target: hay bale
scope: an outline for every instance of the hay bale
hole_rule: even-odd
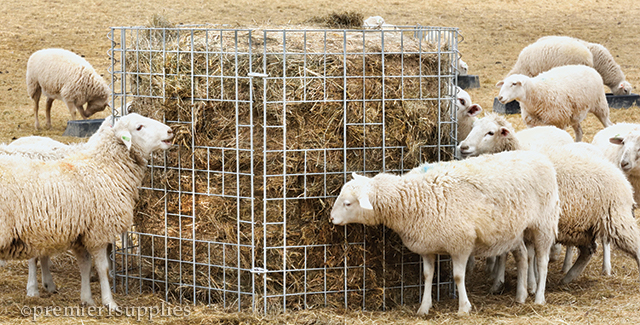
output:
[[[286,293],[316,293],[286,298],[288,308],[327,304],[344,307],[344,293],[325,293],[348,290],[349,305],[374,310],[385,304],[399,304],[403,298],[418,301],[420,290],[388,290],[383,293],[382,287],[399,287],[403,280],[417,285],[421,276],[420,258],[406,252],[397,236],[382,227],[349,226],[345,229],[331,225],[327,219],[334,199],[344,182],[344,171],[380,171],[384,168],[397,171],[411,169],[423,161],[436,161],[440,155],[451,155],[451,151],[428,146],[451,143],[450,128],[438,124],[438,118],[450,119],[449,106],[434,99],[447,91],[442,69],[450,65],[446,55],[439,55],[432,45],[398,32],[346,33],[342,31],[308,32],[263,29],[226,31],[179,30],[144,32],[137,39],[136,50],[128,50],[126,64],[134,100],[129,110],[169,122],[176,133],[176,145],[162,160],[166,168],[154,168],[142,185],[156,190],[142,190],[135,221],[138,232],[170,236],[166,241],[152,236],[140,236],[142,262],[131,261],[146,278],[168,279],[171,297],[223,301],[229,306],[251,307],[251,296],[243,294],[231,295],[228,291],[252,292],[254,284],[260,307],[266,298],[268,309],[282,308],[283,297],[263,298]],[[253,267],[268,269],[267,274],[247,272]],[[267,74],[269,78],[249,78],[250,72]],[[189,284],[221,290],[192,289]],[[168,44],[158,35],[172,35]],[[408,260],[412,267],[397,267]],[[166,263],[157,258],[174,260]]]

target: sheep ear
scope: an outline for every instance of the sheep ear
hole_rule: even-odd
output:
[[[368,210],[373,210],[373,207],[369,199],[368,191],[365,191],[365,193],[362,193],[358,198],[359,203],[362,208]]]
[[[481,106],[477,104],[474,104],[470,106],[467,112],[468,116],[473,117],[477,115],[482,111],[482,107]]]
[[[507,128],[503,127],[500,130],[500,134],[503,136],[507,136],[510,132]]]
[[[128,150],[130,150],[132,145],[131,140],[131,134],[128,130],[124,129],[126,130],[120,130],[116,132],[116,137],[121,141],[124,143]]]
[[[502,87],[502,86],[504,83],[504,81],[499,81],[496,85],[496,87]]]
[[[624,139],[618,136],[615,136],[609,139],[610,143],[618,145],[622,145]]]

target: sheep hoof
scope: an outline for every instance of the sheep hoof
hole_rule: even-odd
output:
[[[428,315],[428,314],[430,307],[425,305],[421,305],[421,306],[417,312],[418,317],[419,316],[423,316]]]
[[[117,311],[118,308],[119,310],[119,306],[116,303],[112,301],[113,302],[106,303],[105,306],[112,312]]]
[[[90,299],[86,301],[83,301],[81,305],[82,305],[82,307],[96,306],[95,301],[94,303],[93,299]]]
[[[39,291],[36,287],[35,289],[27,289],[27,297],[40,297]]]
[[[2,260],[0,260],[0,267],[5,267],[6,265],[6,261]]]
[[[53,283],[49,284],[47,283],[43,283],[43,285],[46,290],[51,293],[55,293],[57,292],[57,288],[55,284]]]
[[[500,281],[499,282],[495,282],[493,286],[490,289],[490,293],[493,294],[497,294],[501,293],[504,289],[504,282]]]

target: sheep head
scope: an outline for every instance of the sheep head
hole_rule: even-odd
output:
[[[170,127],[160,122],[140,115],[135,113],[131,113],[122,117],[115,123],[113,127],[116,138],[124,144],[129,151],[133,147],[140,151],[145,158],[150,157],[151,153],[157,150],[166,150],[172,146],[173,132]]]
[[[353,179],[345,184],[342,189],[332,208],[330,221],[337,225],[345,225],[351,223],[359,223],[369,225],[378,224],[373,217],[374,214],[373,207],[369,199],[371,191],[371,178],[370,178],[353,173]]]
[[[615,89],[611,89],[613,94],[616,95],[629,95],[633,91],[633,87],[632,86],[629,82],[625,80],[620,83]]]
[[[513,128],[509,122],[503,117],[496,114],[489,114],[483,118],[479,119],[474,122],[473,127],[467,138],[460,143],[458,148],[463,158],[471,157],[489,153],[495,153],[503,151],[507,147],[506,143],[517,141],[513,139],[514,135]]]
[[[634,169],[640,164],[640,129],[636,129],[625,135],[617,135],[609,139],[610,143],[623,146],[622,150],[622,154],[618,163],[619,167],[626,173],[630,172]]]
[[[509,76],[502,81],[499,81],[496,85],[496,87],[500,87],[500,91],[497,99],[502,103],[505,104],[514,100],[520,101],[525,99],[526,93],[524,86],[530,78],[528,76],[517,74]]]

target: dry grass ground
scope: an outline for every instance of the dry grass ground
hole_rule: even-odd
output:
[[[28,56],[39,48],[62,47],[84,55],[105,78],[110,78],[108,71],[109,27],[144,25],[154,13],[162,14],[176,23],[193,24],[209,23],[240,24],[269,22],[273,24],[299,23],[314,16],[349,10],[360,10],[365,16],[380,15],[392,24],[448,26],[458,27],[465,39],[460,48],[471,74],[479,75],[482,87],[469,91],[473,99],[489,112],[498,91],[494,86],[512,66],[522,48],[542,35],[564,34],[603,44],[611,51],[633,85],[640,89],[640,53],[637,47],[640,11],[637,1],[572,0],[559,3],[549,0],[488,0],[484,1],[458,0],[423,1],[363,0],[344,2],[308,0],[234,1],[175,0],[161,1],[86,0],[68,1],[30,0],[3,0],[0,12],[3,21],[0,27],[0,142],[7,142],[16,137],[37,134],[68,142],[78,139],[61,137],[68,119],[67,108],[57,100],[53,106],[53,129],[34,133],[32,103],[26,92],[24,77]],[[353,324],[456,323],[484,324],[489,323],[640,323],[640,285],[637,267],[632,259],[614,251],[612,278],[600,276],[600,254],[593,260],[583,276],[570,285],[559,285],[559,261],[551,265],[546,306],[536,306],[529,302],[523,305],[513,303],[513,282],[503,295],[487,295],[488,288],[481,269],[468,282],[471,302],[475,306],[470,317],[456,317],[457,301],[449,299],[436,303],[429,317],[415,318],[416,304],[392,312],[350,312],[335,310],[312,310],[273,316],[227,313],[212,307],[197,306],[187,318],[155,318],[158,323],[200,323],[227,324],[287,323],[320,324],[347,323]],[[54,260],[53,273],[60,287],[59,293],[36,299],[25,299],[26,262],[11,262],[8,267],[0,269],[0,323],[32,323],[31,319],[20,315],[21,306],[77,306],[79,299],[79,277],[73,259],[64,255]],[[38,321],[52,323],[137,323],[135,318],[115,317],[47,318]],[[124,306],[159,306],[162,297],[149,294],[132,293],[128,295],[116,294],[116,300]],[[638,107],[611,111],[612,122],[637,121],[640,114]],[[583,124],[586,142],[602,127],[592,115]],[[519,114],[508,117],[518,130],[523,127]],[[94,298],[99,296],[98,287],[94,285]]]

